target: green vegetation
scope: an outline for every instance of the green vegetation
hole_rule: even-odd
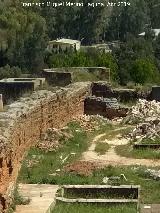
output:
[[[160,138],[159,137],[155,137],[157,138],[154,138],[154,140],[147,138],[144,139],[139,143],[144,144],[160,144]]]
[[[21,73],[21,69],[18,67],[11,67],[8,65],[5,66],[0,68],[0,79],[9,78],[16,78],[20,77]]]
[[[159,193],[160,187],[159,182],[155,180],[147,179],[148,178],[145,174],[145,168],[140,168],[136,170],[135,167],[115,167],[109,166],[103,169],[98,169],[94,171],[92,175],[85,177],[87,176],[81,176],[71,173],[62,172],[59,178],[53,177],[56,182],[56,184],[84,184],[103,184],[102,179],[103,181],[103,177],[120,176],[120,174],[124,174],[128,180],[129,181],[121,180],[118,184],[126,185],[124,184],[130,184],[141,185],[141,202],[144,203],[159,203],[160,201],[160,197]]]
[[[127,181],[122,179],[115,185],[120,184],[124,185],[129,184],[141,185],[141,203],[160,203],[160,193],[159,195],[160,186],[158,181],[152,179],[148,179],[145,172],[146,167],[137,167],[139,169],[135,169],[136,167],[115,167],[109,166],[102,169],[98,169],[94,171],[92,175],[86,176],[81,175],[77,175],[74,173],[67,172],[62,169],[63,165],[59,166],[60,162],[59,161],[60,152],[56,153],[43,153],[43,159],[39,164],[34,166],[30,168],[29,173],[27,168],[23,166],[19,176],[19,181],[26,183],[45,183],[56,184],[60,185],[67,184],[103,184],[102,180],[104,177],[119,176],[122,174],[126,175]],[[68,163],[76,160],[73,158],[66,162]],[[62,170],[56,173],[55,171],[58,167]],[[33,154],[32,149],[27,158]],[[74,150],[76,150],[77,146],[74,146]],[[53,175],[49,175],[49,174],[57,173]],[[69,146],[73,147],[73,144]],[[38,154],[42,154],[38,152]]]
[[[134,82],[137,83],[143,84],[147,82],[153,82],[151,81],[155,82],[158,75],[158,71],[154,63],[150,61],[147,59],[138,59],[134,61],[131,69],[131,75]]]
[[[102,80],[102,77],[99,75],[97,75],[94,73],[85,72],[81,71],[83,72],[79,71],[73,71],[73,82],[77,82],[88,81],[97,81]]]
[[[18,191],[18,187],[16,184],[16,186],[13,193],[13,199],[11,204],[8,210],[7,209],[7,213],[14,213],[16,209],[16,205],[26,205],[30,203],[30,199],[29,198],[25,198],[20,195]]]
[[[118,155],[130,158],[147,159],[160,159],[160,149],[156,149],[144,148],[135,149],[130,145],[120,145],[116,147],[115,148],[115,149]]]
[[[13,1],[9,0],[7,1],[0,1],[0,43],[1,47],[0,52],[0,66],[4,66],[8,63],[11,67],[13,66],[17,66],[26,70],[37,72],[43,65],[44,63],[44,53],[46,45],[47,38],[46,31],[46,23],[44,18],[38,12],[35,12],[33,8],[28,10],[21,6],[20,0]]]
[[[116,80],[117,78],[117,73],[118,67],[115,59],[114,56],[108,53],[101,53],[91,50],[93,51],[84,52],[82,51],[74,53],[61,53],[53,54],[50,56],[48,56],[47,63],[49,66],[50,67],[106,67],[111,69],[111,76],[113,80]],[[102,77],[100,74],[95,73],[89,73],[88,75],[90,76],[94,76],[95,74],[95,80],[105,80],[104,77],[104,72]],[[87,75],[87,74],[82,73],[81,75]]]
[[[23,7],[20,0],[8,0],[6,1],[0,1],[0,65],[3,68],[0,71],[0,78],[7,77],[15,77],[14,72],[8,72],[7,75],[4,75],[5,66],[8,64],[11,68],[16,67],[24,72],[28,72],[32,74],[38,74],[40,70],[45,67],[74,66],[105,66],[111,68],[111,76],[113,80],[122,85],[126,85],[130,82],[136,85],[138,83],[143,84],[160,82],[160,57],[159,53],[160,43],[160,34],[156,39],[152,29],[160,29],[159,0],[137,0],[127,1],[131,4],[127,6],[122,5],[113,7],[88,7],[88,0],[84,0],[84,7],[49,7],[45,6],[39,7],[35,6],[29,7]],[[66,53],[49,53],[46,49],[49,40],[53,40],[61,37],[81,40],[82,45],[91,45],[97,43],[106,43],[109,41],[119,41],[117,45],[112,49],[112,53],[95,53],[91,51],[86,52]],[[96,76],[82,76],[78,79],[98,80],[100,79]],[[138,34],[142,32],[146,32],[145,37],[139,37]],[[91,0],[89,4],[95,4],[97,0]],[[102,0],[102,3],[106,4],[106,0]],[[38,2],[34,0],[31,2]],[[118,3],[119,0],[114,1]]]
[[[116,50],[115,51],[115,56],[118,62],[119,69],[118,72],[119,80],[122,85],[126,85],[131,82],[136,85],[139,84],[143,85],[146,84],[156,82],[154,83],[159,82],[160,78],[155,56],[153,53],[154,53],[154,49],[153,45],[151,41],[144,38],[140,38],[134,37],[133,35],[127,37],[125,42],[121,44],[121,48]]]
[[[116,132],[113,125],[109,124],[102,125],[101,128],[94,132],[89,134],[85,132],[81,128],[78,123],[73,122],[68,125],[72,131],[73,137],[63,142],[64,145],[55,152],[48,152],[42,151],[36,148],[32,148],[29,152],[22,165],[18,180],[23,183],[45,183],[61,185],[66,184],[103,184],[102,180],[104,177],[119,176],[122,174],[126,175],[127,181],[120,179],[117,183],[111,182],[108,184],[123,184],[121,185],[130,184],[141,185],[141,203],[159,203],[160,199],[160,196],[159,192],[160,188],[159,182],[148,177],[145,172],[146,168],[144,167],[124,166],[126,167],[115,167],[109,166],[102,169],[97,169],[92,172],[89,176],[82,175],[76,173],[68,172],[64,169],[65,166],[74,162],[79,159],[82,153],[87,150],[90,141],[97,135],[107,132]],[[118,154],[121,154],[121,147],[126,147],[122,154],[127,155],[130,147],[125,146],[118,146],[117,149]],[[139,157],[147,155],[147,151],[143,151],[143,153],[139,153]],[[116,130],[124,133],[130,129],[120,129]],[[64,162],[62,161],[68,156],[69,156]],[[96,142],[99,143],[99,141]],[[82,165],[83,168],[83,162]]]
[[[91,213],[89,212],[96,213],[129,213],[136,213],[137,211],[135,206],[133,205],[123,205],[117,206],[119,205],[110,206],[106,207],[108,206],[95,205],[87,204],[73,204],[57,203],[52,213],[64,213],[64,208],[66,213]]]
[[[122,136],[123,136],[129,133],[133,130],[134,127],[132,126],[127,126],[120,124],[122,125],[118,125],[112,126],[114,125],[109,126],[108,124],[107,128],[105,125],[103,129],[102,127],[101,130],[100,129],[99,134],[107,133],[105,134],[103,135],[105,136],[103,136],[97,141],[101,142],[99,141],[104,141],[105,139],[110,140],[112,140],[116,138],[116,137],[121,135]]]
[[[74,161],[80,157],[82,152],[84,152],[88,147],[88,140],[89,140],[86,133],[82,130],[78,124],[74,122],[68,124],[72,131],[73,137],[63,142],[63,146],[58,150],[54,152],[44,152],[37,148],[33,148],[29,151],[28,155],[24,161],[19,175],[19,180],[28,183],[44,183],[42,184],[49,183],[56,183],[56,178],[58,181],[59,177],[59,176],[56,170],[60,170],[67,164]],[[33,166],[29,167],[28,163],[29,165],[30,162]],[[37,162],[34,164],[35,160]],[[56,174],[55,178],[54,174]],[[69,180],[69,176],[67,179]]]
[[[96,152],[100,155],[104,155],[109,149],[110,148],[109,144],[101,142],[99,142],[96,144],[95,151]]]
[[[147,159],[160,159],[160,149],[144,148],[134,149],[132,145],[133,144],[128,144],[126,145],[120,145],[116,147],[115,148],[116,151],[118,155],[119,155],[130,158]],[[142,144],[160,144],[160,139],[158,138],[153,139],[155,140],[147,139],[148,138],[144,139],[139,143]]]

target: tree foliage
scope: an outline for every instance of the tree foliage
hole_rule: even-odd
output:
[[[17,65],[22,68],[29,69],[33,69],[38,68],[40,62],[42,66],[44,49],[46,46],[46,37],[45,30],[46,26],[45,19],[38,14],[32,11],[26,10],[22,8],[16,7],[11,5],[10,7],[5,6],[1,8],[0,23],[0,28],[4,35],[3,42],[1,42],[1,56],[3,61],[5,58],[5,62],[13,66]]]
[[[146,3],[145,0],[132,0],[134,1],[130,1],[130,6],[124,7],[118,8],[120,7],[115,7],[113,10],[112,16],[111,16],[108,28],[108,32],[107,33],[109,37],[109,39],[119,40],[125,40],[128,34],[130,34],[137,35],[143,31],[144,31],[146,24],[148,24],[149,23],[148,8]]]
[[[122,84],[127,84],[127,82],[131,82],[132,81],[139,83],[139,81],[145,82],[150,79],[153,80],[153,78],[149,78],[152,76],[150,74],[148,79],[144,76],[142,76],[142,80],[137,78],[138,75],[136,71],[134,73],[133,69],[139,70],[140,74],[140,76],[142,75],[142,71],[140,67],[144,70],[143,68],[148,66],[154,68],[153,70],[156,70],[156,59],[154,53],[154,49],[151,41],[150,40],[146,40],[143,38],[138,38],[131,36],[127,37],[127,42],[123,43],[121,46],[121,48],[116,51],[115,52],[115,56],[117,59],[119,68],[118,71],[120,82]],[[159,74],[157,70],[154,74],[159,80]],[[148,75],[148,73],[146,70],[146,75]],[[146,66],[143,65],[146,63]]]
[[[101,53],[100,53],[93,51],[92,53],[90,52],[81,52],[66,54],[67,53],[56,54],[49,57],[48,62],[48,63],[51,68],[54,67],[106,67],[111,69],[111,76],[113,80],[117,79],[118,77],[117,73],[118,67],[116,62],[114,58],[111,54]]]
[[[35,7],[22,7],[21,0],[0,0],[0,68],[8,64],[12,67],[16,66],[20,67],[23,71],[36,72],[40,71],[45,66],[103,66],[110,67],[112,71],[112,77],[119,80],[120,84],[125,84],[130,81],[140,81],[143,83],[151,79],[143,75],[142,72],[148,66],[150,70],[146,76],[150,76],[156,68],[160,69],[160,35],[157,39],[152,32],[151,28],[160,28],[160,12],[159,14],[160,5],[159,0],[127,0],[131,6],[99,7],[87,7],[88,3],[92,4],[97,3],[97,0],[84,0],[84,7]],[[113,52],[113,54],[107,54],[90,52],[86,53],[54,54],[48,58],[46,51],[48,40],[56,39],[61,37],[81,40],[83,45],[89,45],[95,43],[99,43],[117,40],[121,43],[121,47]],[[145,38],[139,38],[138,34],[142,32],[146,32]],[[42,0],[32,0],[29,2],[40,3],[45,2]],[[58,0],[51,0],[50,3],[61,2]],[[160,72],[156,71],[153,73],[158,76]],[[101,3],[106,3],[106,0],[101,0]],[[5,71],[8,73],[12,76],[11,72]],[[74,2],[79,2],[79,0],[75,0]],[[114,0],[113,2],[118,2],[118,0]],[[139,78],[135,76],[141,76]]]
[[[158,71],[154,63],[147,58],[148,59],[138,59],[134,61],[131,67],[130,72],[133,82],[137,83],[142,84],[150,82],[150,83],[154,82],[160,79],[156,79],[158,75]]]

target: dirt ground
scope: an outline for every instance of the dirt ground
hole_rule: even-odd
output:
[[[151,166],[153,167],[160,166],[160,160],[145,159],[141,159],[129,158],[118,155],[115,151],[115,147],[119,145],[124,145],[129,143],[129,140],[125,138],[120,138],[120,135],[116,135],[115,137],[110,140],[109,139],[101,140],[99,140],[107,134],[105,133],[103,134],[97,135],[93,140],[88,150],[89,151],[84,152],[81,160],[91,162],[97,163],[97,164],[106,166],[109,165],[119,166],[122,165],[134,165]],[[96,142],[97,144],[99,142],[107,143],[110,145],[110,149],[103,155],[99,155],[94,151],[96,146]],[[118,130],[117,128],[116,131]]]

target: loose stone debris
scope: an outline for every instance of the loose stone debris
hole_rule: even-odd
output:
[[[158,121],[160,118],[160,102],[156,102],[155,100],[151,101],[150,101],[139,99],[139,100],[135,106],[132,106],[131,110],[128,113],[127,117],[123,119],[123,122],[130,124],[135,124],[144,122],[148,120],[149,118],[149,122],[151,120],[155,120],[155,117]]]
[[[113,181],[118,181],[123,180],[127,181],[127,179],[125,175],[124,174],[120,174],[120,176],[114,176],[108,177],[104,177],[102,181],[104,184],[107,184]]]
[[[79,122],[81,128],[82,128],[88,132],[91,132],[97,130],[101,127],[107,123],[111,123],[111,121],[108,121],[110,120],[99,115],[84,115],[86,114],[82,115],[78,116],[80,117],[74,118],[74,122],[75,121]]]
[[[59,130],[60,129],[53,128],[49,128],[46,133],[41,136],[41,140],[39,142],[36,147],[42,150],[47,151],[54,151],[61,147],[63,144],[64,140],[66,140],[72,137],[73,137],[71,130],[70,130],[67,126],[63,128]],[[63,160],[65,160],[64,158]]]
[[[156,139],[160,137],[160,120],[151,120],[151,121],[140,124],[136,126],[136,127],[130,135],[130,136],[133,141],[137,141],[139,144],[142,140],[147,139],[149,139],[154,142]]]
[[[139,143],[143,140],[146,139],[150,139],[153,141],[160,137],[160,102],[153,101],[139,100],[135,107],[134,105],[131,110],[128,114],[126,118],[124,118],[122,122],[124,123],[131,124],[137,124],[136,128],[135,128],[131,134],[129,134],[129,138],[133,141],[135,141]]]
[[[71,129],[67,126],[61,129],[51,128],[49,128],[45,134],[41,135],[41,139],[36,146],[38,148],[45,151],[54,151],[61,147],[62,146],[64,141],[68,140],[68,139],[73,137],[73,135]],[[83,130],[88,132],[92,132],[99,129],[100,128],[107,123],[111,122],[109,120],[98,115],[80,115],[80,116],[73,119],[73,122],[77,122],[80,126],[80,128],[78,128],[74,131],[78,132]],[[64,161],[66,160],[64,159],[63,159]]]
[[[146,173],[150,178],[151,178],[155,180],[160,180],[160,170],[148,169],[147,168]]]

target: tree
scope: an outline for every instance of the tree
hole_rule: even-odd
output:
[[[78,10],[77,19],[77,24],[78,28],[77,32],[77,36],[80,40],[83,39],[83,42],[86,44],[90,44],[96,42],[98,42],[100,39],[100,35],[103,34],[104,29],[106,20],[109,13],[109,12],[108,8],[104,7],[89,7],[88,4],[88,0],[84,0],[84,6],[79,12]],[[90,0],[90,4],[93,4],[97,2],[96,0],[92,0],[91,2]],[[105,2],[103,3],[107,2],[103,0],[102,3]]]
[[[130,70],[134,61],[141,59],[147,58],[152,61],[153,61],[153,64],[155,60],[154,53],[152,43],[151,41],[146,40],[143,38],[137,38],[133,36],[129,36],[128,38],[127,36],[127,42],[121,44],[121,48],[116,50],[114,53],[115,57],[117,60],[119,69],[118,70],[119,77],[120,83],[125,85],[129,82],[133,80],[133,76],[131,74]]]
[[[149,14],[150,18],[150,26],[154,29],[160,28],[160,11],[159,13],[160,9],[160,4],[159,0],[151,0],[153,1],[149,0],[146,0],[148,7]]]
[[[159,34],[154,44],[155,54],[156,57],[159,61],[160,59],[160,34]]]
[[[113,80],[117,80],[118,76],[117,73],[118,67],[114,57],[111,54],[107,53],[100,53],[96,51],[92,51],[92,54],[89,50],[89,52],[82,52],[70,53],[66,54],[66,53],[57,54],[53,54],[53,55],[49,57],[48,63],[49,67],[105,67],[110,68],[111,72],[111,77]]]
[[[6,44],[5,49],[1,47],[1,55],[2,59],[6,58],[6,62],[12,66],[19,66],[19,67],[31,70],[38,68],[39,62],[42,66],[43,60],[43,56],[46,45],[46,30],[45,28],[46,24],[44,19],[36,13],[31,10],[23,9],[21,6],[20,8],[16,6],[12,3],[9,7],[5,6],[1,8],[0,23],[0,28],[5,34],[5,38],[2,42]]]
[[[160,77],[157,69],[154,63],[148,59],[147,58],[145,59],[138,59],[135,61],[134,61],[130,70],[131,75],[134,82],[137,83],[143,84],[146,83],[150,82],[150,83],[160,79]]]
[[[157,66],[159,69],[160,72],[160,33],[159,35],[155,41],[154,42],[154,48],[155,54],[157,65]]]
[[[122,7],[115,7],[113,10],[112,17],[111,15],[110,23],[108,29],[108,36],[115,40],[119,39],[124,41],[125,40],[126,40],[127,35],[130,34],[137,35],[143,31],[144,31],[146,24],[148,24],[149,23],[148,8],[146,3],[145,0],[132,0],[130,6]],[[114,27],[114,32],[113,30]]]
[[[64,37],[69,38],[82,40],[83,43],[88,44],[92,43],[93,42],[98,42],[103,36],[105,30],[107,18],[110,14],[110,9],[106,7],[94,7],[88,6],[88,3],[93,4],[98,2],[95,0],[91,0],[90,2],[87,0],[83,0],[84,6],[82,7],[58,7],[56,8],[52,7],[46,8],[42,8],[42,14],[43,16],[46,20],[48,28],[48,32],[50,39],[55,39],[60,37]],[[107,1],[103,0],[100,2],[104,3]]]

